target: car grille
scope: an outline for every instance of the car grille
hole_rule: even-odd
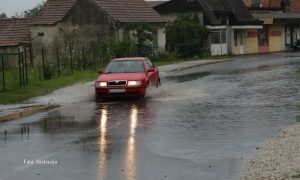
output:
[[[125,86],[127,83],[127,81],[123,80],[117,80],[113,81],[109,81],[108,83],[108,86]]]

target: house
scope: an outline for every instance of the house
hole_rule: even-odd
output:
[[[31,43],[30,26],[31,20],[27,19],[8,19],[6,20],[0,20],[0,53],[8,53],[12,54],[14,53],[23,52],[29,57],[31,57]],[[7,56],[7,55],[3,57],[6,59],[15,59],[13,60],[19,59],[15,55]]]
[[[164,49],[165,43],[165,34],[164,30],[166,20],[165,20],[143,0],[63,0],[48,0],[43,8],[37,18],[33,20],[31,31],[33,42],[33,49],[36,51],[42,47],[47,48],[49,52],[59,48],[64,48],[66,47],[73,48],[85,46],[92,46],[100,42],[107,36],[112,36],[121,39],[124,37],[125,29],[125,25],[133,23],[150,23],[154,30],[153,32],[155,39],[154,45],[158,48]]]
[[[198,16],[200,24],[204,26],[210,30],[210,36],[209,40],[210,48],[211,55],[240,54],[245,54],[254,53],[257,51],[251,47],[254,40],[253,37],[252,31],[257,31],[257,29],[262,29],[261,22],[254,18],[247,9],[243,1],[239,0],[171,0],[171,1],[164,3],[154,7],[154,9],[167,19],[170,21],[174,20],[176,18],[176,14],[181,13],[192,12],[196,12]]]
[[[291,49],[293,47],[293,43],[298,39],[300,39],[300,0],[261,0],[259,7],[255,6],[254,0],[247,0],[246,5],[247,3],[248,8],[252,15],[258,19],[263,22],[263,29],[256,32],[254,30],[253,35],[257,36],[258,40],[258,45],[254,44],[258,49],[258,53],[283,51]]]
[[[281,8],[288,9],[288,12],[300,12],[300,1],[298,0],[243,0],[246,6],[249,7],[260,7],[261,9],[268,8]]]

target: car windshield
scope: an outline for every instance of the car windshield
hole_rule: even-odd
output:
[[[129,60],[127,61],[113,61],[109,64],[104,73],[135,73],[144,72],[144,66],[143,61],[137,60]]]

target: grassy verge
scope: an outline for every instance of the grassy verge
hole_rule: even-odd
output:
[[[74,74],[69,75],[58,78],[43,81],[35,79],[36,80],[30,80],[29,85],[25,87],[20,87],[12,90],[8,90],[4,92],[0,92],[0,104],[4,104],[22,101],[32,97],[44,95],[49,93],[57,89],[71,85],[75,83],[91,81],[96,79],[98,75],[95,71],[75,71]]]
[[[19,87],[18,70],[13,70],[15,71],[6,72],[6,85],[8,90],[4,92],[0,92],[0,104],[5,104],[18,102],[34,97],[48,94],[57,89],[68,86],[80,82],[84,82],[91,81],[96,79],[98,75],[95,71],[75,71],[74,74],[67,75],[57,78],[57,77],[50,80],[41,80],[40,73],[34,72],[29,73],[29,85],[24,87]],[[226,56],[217,56],[219,57],[210,58],[204,57],[206,58],[194,58],[186,60],[182,59],[171,60],[163,61],[156,61],[154,62],[156,66],[159,66],[173,64],[190,61],[203,59],[207,60],[212,59],[224,59]]]

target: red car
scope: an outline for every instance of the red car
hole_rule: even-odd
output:
[[[146,93],[147,88],[150,86],[159,86],[160,82],[159,71],[148,58],[140,57],[133,57],[131,58],[123,58],[115,59],[111,60],[103,72],[99,71],[97,72],[101,75],[97,79],[95,85],[95,91],[97,99],[102,98],[127,97],[144,97]]]

